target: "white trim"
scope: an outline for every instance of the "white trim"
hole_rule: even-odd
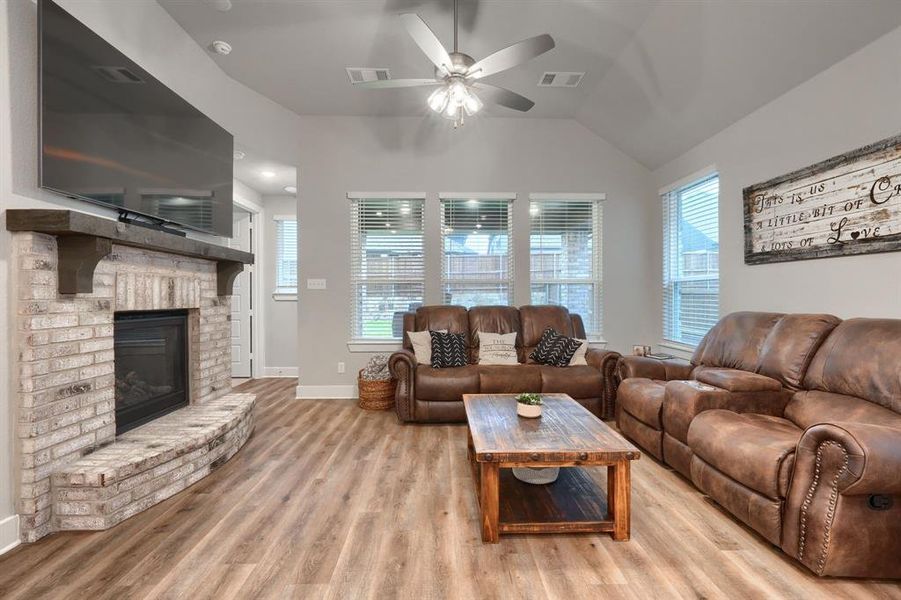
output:
[[[448,199],[466,199],[489,200],[515,200],[518,195],[514,192],[439,192],[438,196],[439,200]]]
[[[19,515],[15,514],[0,520],[0,555],[1,555],[11,550],[20,544],[19,529]]]
[[[529,193],[529,200],[543,201],[547,200],[560,201],[602,201],[606,200],[606,193]]]
[[[663,195],[677,189],[706,178],[718,172],[716,165],[712,164],[659,189],[658,195]]]
[[[298,385],[296,389],[296,399],[355,399],[358,397],[356,385]]]
[[[261,214],[263,210],[261,206],[236,193],[233,196],[233,204],[252,214]]]
[[[606,349],[608,343],[605,339],[601,338],[592,338],[589,334],[588,339],[589,347],[598,347]]]
[[[298,295],[296,290],[292,292],[286,291],[278,291],[278,290],[272,293],[272,297],[274,301],[278,302],[287,301],[285,302],[291,301],[296,302],[298,298]]]
[[[347,199],[355,200],[360,199],[418,199],[425,200],[427,194],[424,192],[399,192],[395,191],[379,192],[369,192],[356,191],[352,192],[347,192],[346,195]]]
[[[402,342],[398,339],[383,340],[365,339],[349,340],[347,344],[348,351],[354,353],[367,353],[390,352],[402,350]]]
[[[267,378],[298,377],[298,367],[264,367],[262,374],[262,377]]]

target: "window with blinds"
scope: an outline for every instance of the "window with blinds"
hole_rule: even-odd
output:
[[[398,339],[402,337],[403,314],[422,305],[424,290],[423,218],[424,200],[403,198],[351,198],[351,233],[352,339]]]
[[[441,283],[444,303],[469,307],[480,305],[511,305],[513,298],[512,199],[448,198],[441,198],[442,268]]]
[[[276,227],[276,293],[285,294],[297,294],[298,276],[298,242],[297,223],[296,219],[276,217],[275,221]]]
[[[553,304],[566,306],[570,312],[579,314],[583,319],[587,333],[595,338],[601,335],[602,327],[602,206],[601,200],[532,199],[530,203],[530,272],[532,304]]]
[[[719,318],[718,239],[718,174],[713,174],[695,182],[672,190],[663,195],[663,336],[666,341],[695,346]]]

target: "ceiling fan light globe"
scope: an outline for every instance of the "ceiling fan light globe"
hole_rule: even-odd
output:
[[[479,112],[484,107],[483,103],[476,94],[469,90],[468,93],[464,101],[463,106],[466,112],[467,116],[471,116]]]
[[[445,110],[448,105],[449,95],[448,89],[446,86],[442,86],[433,92],[429,97],[427,102],[430,108],[434,111],[439,113]]]

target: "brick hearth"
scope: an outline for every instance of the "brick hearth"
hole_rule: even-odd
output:
[[[25,232],[13,234],[12,286],[17,324],[18,354],[14,357],[18,379],[19,499],[20,528],[23,541],[32,541],[68,523],[62,517],[71,515],[72,506],[61,499],[72,492],[64,486],[54,495],[52,480],[62,484],[77,476],[72,465],[90,466],[92,452],[106,446],[95,458],[107,460],[118,451],[115,434],[114,362],[114,315],[116,311],[188,309],[189,317],[190,403],[194,406],[206,405],[228,393],[230,386],[230,297],[217,295],[217,269],[214,261],[113,244],[112,253],[98,263],[93,276],[93,293],[60,296],[58,288],[56,237],[44,234]],[[121,496],[104,505],[110,514],[90,513],[103,518],[107,527],[131,513]],[[243,419],[246,431],[234,434],[228,453],[233,454],[245,440],[253,419]],[[188,454],[202,448],[185,419],[185,444],[198,443]],[[170,414],[168,434],[175,435],[180,411]],[[122,468],[134,461],[132,455],[121,453]],[[151,423],[126,434],[138,436]],[[131,499],[146,509],[146,497]],[[203,470],[194,469],[184,484]],[[202,460],[202,452],[189,460]]]

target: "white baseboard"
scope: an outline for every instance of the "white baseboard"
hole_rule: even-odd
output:
[[[19,516],[15,514],[0,520],[0,555],[11,550],[20,544],[19,531]]]
[[[358,397],[356,385],[298,385],[296,389],[296,399],[353,399]]]
[[[261,376],[266,378],[275,377],[298,377],[298,367],[264,367]]]

